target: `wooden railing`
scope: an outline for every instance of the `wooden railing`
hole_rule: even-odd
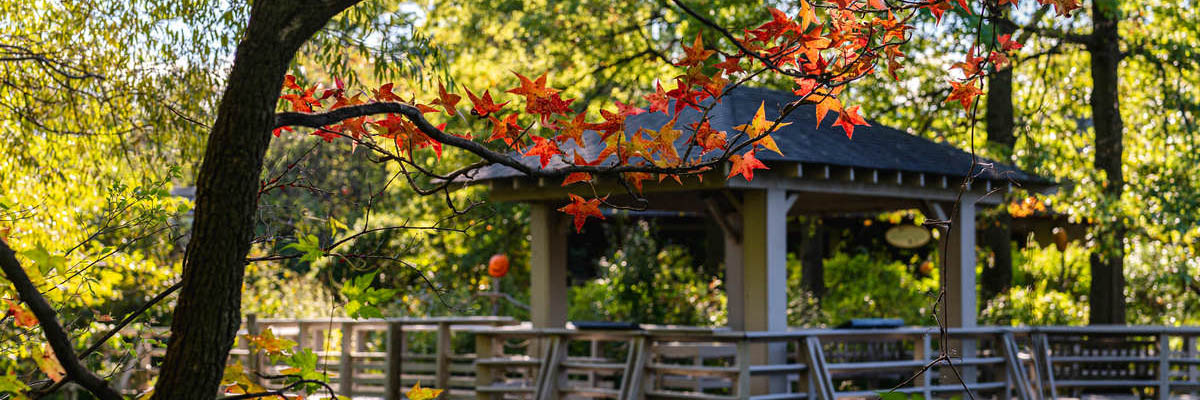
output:
[[[311,348],[318,357],[318,364],[329,372],[331,385],[339,395],[350,397],[375,397],[387,399],[401,399],[403,391],[419,381],[423,386],[447,389],[444,398],[474,398],[476,354],[459,350],[471,348],[472,338],[459,338],[476,329],[515,324],[516,320],[506,317],[393,318],[385,319],[258,319],[250,317],[239,335],[260,333],[269,328],[274,335],[296,341],[299,348]],[[278,375],[281,365],[271,365],[260,356],[249,352],[244,341],[239,341],[237,348],[231,351],[231,357],[239,359],[252,370],[268,376]],[[466,344],[455,347],[456,340]]]
[[[1186,393],[1195,398],[1200,389],[1200,350],[1197,345],[1200,327],[1154,327],[1108,326],[1104,327],[1044,327],[1034,329],[1032,336],[1045,366],[1042,377],[1051,396],[1056,397],[1063,393],[1073,395],[1088,390],[1108,390],[1130,388],[1143,392],[1151,390],[1160,400]]]
[[[1042,399],[1096,392],[1164,399],[1200,393],[1200,328],[1138,327],[1062,327],[1016,328],[988,327],[948,330],[944,338],[935,327],[876,330],[800,330],[781,332],[734,332],[722,329],[647,327],[639,331],[591,331],[513,327],[477,330],[477,398],[552,398],[683,399],[809,399],[870,398],[887,391],[919,395],[926,399],[964,397],[967,390],[976,398]],[[945,350],[950,362],[933,363]],[[510,349],[505,343],[519,343],[524,351]],[[771,351],[779,362],[765,363]]]
[[[402,391],[418,381],[424,386],[448,389],[444,398],[617,399],[805,399],[874,398],[882,390],[918,395],[926,399],[962,397],[968,389],[975,398],[1044,399],[1099,393],[1163,399],[1200,394],[1200,327],[1045,327],[1023,328],[989,327],[949,330],[943,339],[936,328],[909,328],[874,330],[796,330],[780,332],[738,332],[717,328],[646,326],[633,330],[534,329],[506,317],[449,318],[248,320],[242,333],[257,333],[269,328],[275,333],[315,352],[339,396],[400,399]],[[142,378],[151,376],[156,352],[149,348],[135,361],[136,369],[118,378],[132,393]],[[279,368],[248,352],[242,340],[230,356],[264,375],[278,374]],[[945,351],[953,363],[929,364]]]

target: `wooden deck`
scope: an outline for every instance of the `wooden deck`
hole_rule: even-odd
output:
[[[507,318],[460,318],[249,320],[242,333],[270,330],[317,352],[339,395],[357,398],[401,399],[401,393],[419,380],[422,386],[448,389],[443,398],[514,399],[754,399],[758,400],[872,398],[889,389],[930,398],[970,398],[1002,398],[1026,400],[1084,397],[1095,394],[1115,398],[1195,398],[1200,391],[1200,327],[985,327],[949,330],[943,340],[937,329],[920,327],[878,330],[794,330],[783,332],[736,332],[725,329],[686,327],[644,326],[639,330],[535,329]],[[278,367],[252,355],[241,345],[230,354],[265,375],[277,374]],[[954,367],[944,362],[923,369],[946,350]],[[770,351],[785,362],[773,364],[763,362]],[[154,363],[152,354],[136,364],[150,370]],[[133,371],[132,380],[150,373]]]

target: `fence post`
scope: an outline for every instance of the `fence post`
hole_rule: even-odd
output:
[[[932,348],[930,335],[926,333],[919,334],[919,339],[914,340],[914,359],[922,362],[923,366],[928,364],[931,360]],[[923,370],[913,381],[914,387],[923,387],[922,393],[925,399],[931,399],[931,393],[929,389],[932,383],[931,375],[929,370]]]
[[[1189,360],[1193,360],[1197,359],[1198,352],[1197,351],[1197,336],[1185,336],[1186,356]],[[1187,380],[1191,383],[1196,383],[1200,378],[1200,371],[1195,364],[1190,364],[1187,368]],[[1193,389],[1193,396],[1196,392]]]
[[[353,349],[353,341],[354,331],[352,322],[342,322],[341,327],[342,335],[341,348],[339,382],[339,391],[343,396],[352,397],[353,395],[354,366],[352,353]]]
[[[438,322],[438,328],[436,366],[436,388],[445,390],[449,393],[450,362],[451,344],[451,334],[449,322]]]
[[[477,399],[481,400],[492,399],[492,395],[479,390],[479,389],[492,384],[494,380],[492,368],[486,365],[483,361],[496,355],[498,346],[496,346],[496,342],[490,334],[481,332],[475,333],[475,347],[476,361],[475,365],[476,375],[475,379],[476,395]]]
[[[387,327],[385,394],[384,396],[385,400],[400,400],[402,397],[403,385],[402,380],[403,346],[404,348],[403,324],[399,321],[389,321]]]
[[[1169,337],[1166,332],[1159,333],[1159,346],[1158,353],[1159,359],[1158,374],[1158,390],[1157,397],[1161,400],[1167,400],[1170,396],[1170,367],[1169,358],[1170,354]]]
[[[738,377],[736,389],[738,399],[749,399],[751,392],[751,375],[750,371],[751,361],[751,355],[750,344],[747,339],[743,338],[737,342],[736,349],[737,354],[736,357],[738,368]]]
[[[300,319],[296,319],[297,329],[297,339],[296,339],[298,350],[302,350],[305,348],[310,347],[310,343],[308,343],[306,336],[306,332],[308,325]]]
[[[262,372],[262,363],[260,355],[247,343],[244,344],[247,350],[248,358],[247,362],[255,382],[261,385],[265,383],[265,379],[261,378]],[[251,336],[258,336],[261,332],[257,319],[257,313],[248,313],[246,320],[246,326],[247,334]]]

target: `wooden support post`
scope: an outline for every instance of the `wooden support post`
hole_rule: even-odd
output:
[[[403,350],[404,346],[403,325],[400,321],[389,321],[387,327],[387,334],[385,378],[385,389],[384,400],[401,400],[403,397],[403,385],[402,380],[403,366]]]
[[[451,355],[451,332],[449,323],[445,322],[439,322],[438,327],[436,365],[436,372],[435,381],[437,389],[449,390],[449,386]]]
[[[945,279],[941,284],[946,292],[946,313],[947,325],[952,328],[968,328],[977,326],[977,312],[975,258],[975,220],[977,195],[964,192],[958,205],[944,205],[933,202],[926,202],[923,212],[928,217],[939,220],[949,219],[951,224],[949,231],[942,229],[937,250],[946,253],[939,256]],[[954,357],[973,358],[976,353],[976,342],[972,339],[951,340],[951,349],[940,349]],[[973,367],[964,367],[959,370],[964,382],[969,385],[975,383],[977,369]]]
[[[566,255],[567,241],[566,219],[550,203],[534,203],[531,208],[530,232],[532,237],[530,262],[531,274],[531,321],[534,328],[560,328],[565,326],[567,311],[567,259]]]
[[[484,333],[476,333],[475,338],[475,352],[476,356],[475,373],[476,371],[475,383],[476,389],[492,385],[496,377],[492,368],[477,361],[494,357],[499,354],[499,348],[494,337]],[[490,400],[494,398],[492,394],[476,390],[476,398],[480,400]]]
[[[978,197],[968,194],[964,194],[955,214],[951,216],[952,229],[944,240],[948,240],[948,251],[944,258],[943,265],[946,269],[947,282],[943,282],[947,293],[947,320],[949,327],[973,327],[977,326],[976,265],[975,240],[976,236],[975,221],[976,211],[975,202]]]
[[[352,322],[342,322],[341,327],[342,334],[341,347],[339,381],[339,391],[341,395],[348,397],[353,397],[354,366],[352,354],[354,341],[353,342],[354,331]]]
[[[781,331],[787,329],[787,273],[786,262],[787,240],[787,215],[790,203],[786,191],[779,189],[745,191],[742,201],[741,240],[727,233],[726,248],[728,319],[730,327],[735,330],[748,331]],[[786,343],[771,343],[764,345],[754,345],[752,361],[757,365],[786,363]],[[773,375],[755,392],[778,393],[786,392],[786,375]]]

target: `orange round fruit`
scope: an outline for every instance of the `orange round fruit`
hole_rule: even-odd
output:
[[[920,264],[918,271],[923,275],[928,275],[932,272],[933,268],[933,263],[927,260]]]
[[[507,255],[503,254],[496,254],[491,257],[488,264],[488,274],[493,277],[500,278],[506,275],[509,269],[509,259]]]

